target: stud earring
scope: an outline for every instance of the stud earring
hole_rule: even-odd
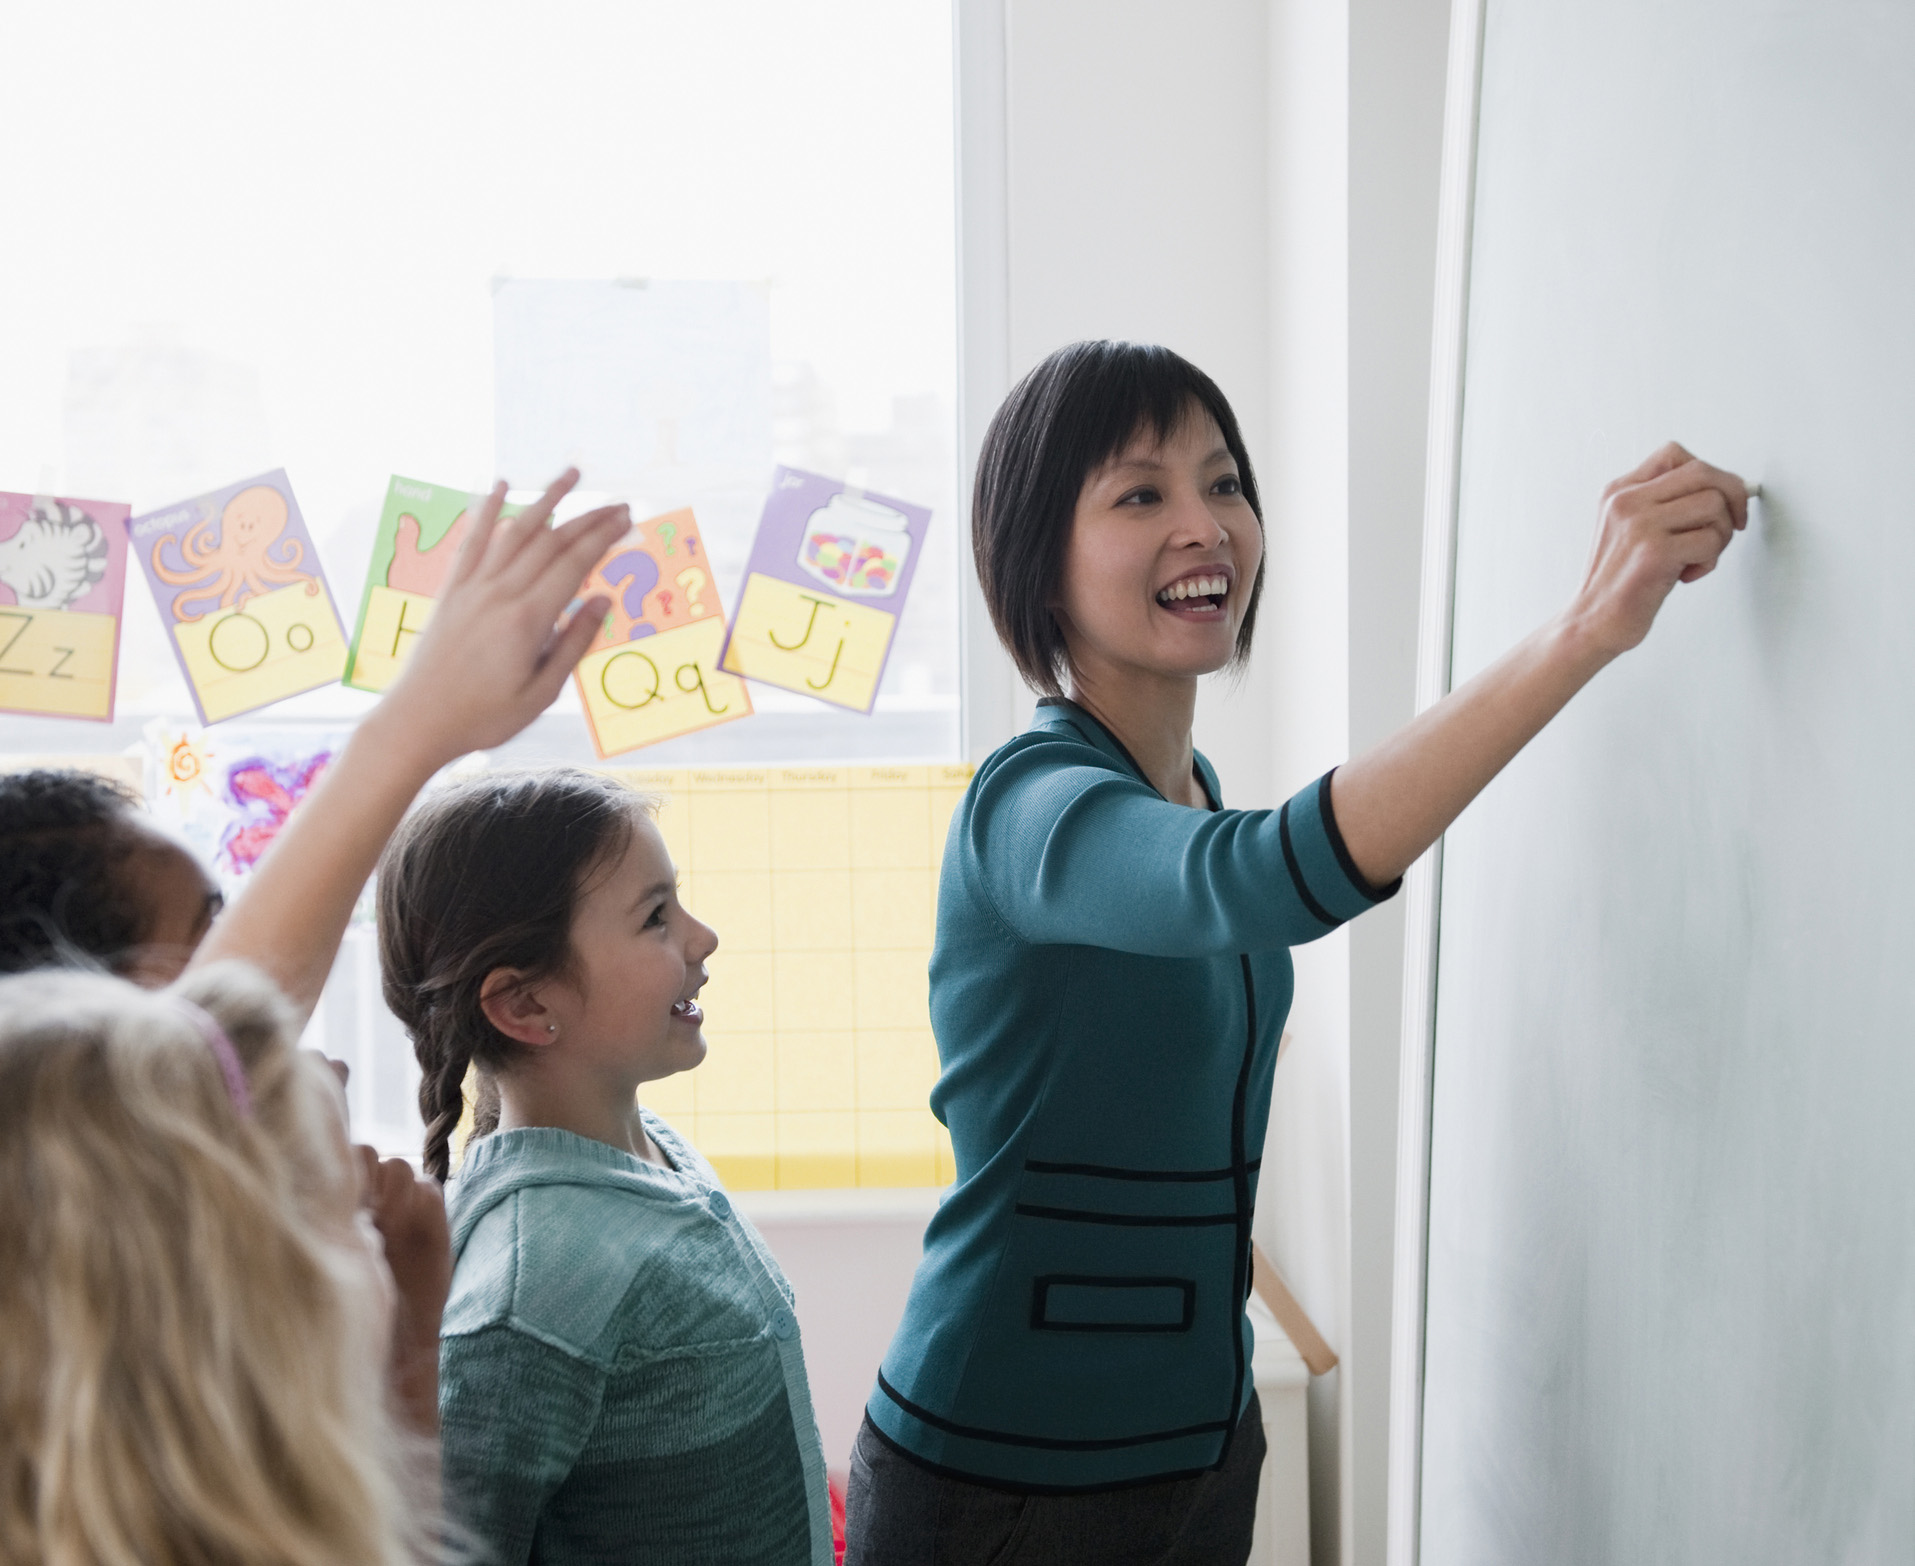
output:
[[[548,1033],[553,1033],[554,1035],[557,1031],[557,1025],[554,1023],[548,1023]]]

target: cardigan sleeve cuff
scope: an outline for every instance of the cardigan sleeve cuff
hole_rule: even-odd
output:
[[[1384,887],[1375,885],[1363,877],[1350,855],[1335,817],[1331,794],[1332,771],[1291,799],[1288,811],[1298,870],[1312,899],[1340,923],[1354,917],[1396,894],[1402,884],[1401,876]]]

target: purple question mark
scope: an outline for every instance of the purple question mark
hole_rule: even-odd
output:
[[[613,557],[601,572],[602,579],[610,586],[628,583],[622,595],[622,603],[626,616],[634,622],[628,634],[628,642],[656,634],[656,627],[643,620],[643,600],[657,585],[660,576],[658,564],[648,553],[638,550],[630,550]]]

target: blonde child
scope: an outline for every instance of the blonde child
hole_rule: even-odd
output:
[[[198,969],[176,990],[159,994],[106,975],[52,970],[0,979],[0,1559],[26,1566],[71,1566],[99,1562],[246,1562],[250,1566],[394,1566],[427,1558],[429,1517],[413,1500],[431,1463],[420,1437],[403,1434],[382,1391],[381,1348],[390,1331],[391,1285],[377,1246],[355,1220],[359,1183],[345,1143],[340,1088],[319,1058],[295,1049],[294,1017],[263,976],[232,963]]]
[[[604,507],[553,527],[551,513],[578,478],[568,471],[518,517],[501,518],[506,485],[498,484],[478,511],[404,674],[363,722],[288,822],[232,907],[221,911],[218,891],[189,854],[142,819],[132,799],[83,774],[42,772],[0,779],[0,970],[80,960],[154,988],[221,958],[242,958],[261,969],[290,1001],[294,1027],[303,1026],[320,994],[356,900],[394,827],[427,781],[450,760],[509,739],[547,707],[589,642],[609,602],[594,597],[559,624],[589,569],[631,522],[625,506]],[[359,1152],[367,1205],[384,1240],[400,1294],[391,1368],[395,1390],[415,1429],[437,1429],[438,1323],[450,1270],[441,1200],[436,1183],[415,1181],[407,1165]]]
[[[718,938],[679,903],[672,865],[646,802],[605,778],[565,770],[475,780],[434,794],[401,828],[378,871],[379,926],[386,1001],[409,1028],[422,1069],[427,1170],[445,1178],[468,1070],[482,1077],[477,1133],[447,1194],[456,1264],[441,1350],[441,1410],[448,1509],[503,1566],[611,1561],[679,1566],[827,1566],[833,1556],[828,1499],[789,1285],[705,1160],[636,1101],[641,1085],[696,1066],[707,1052],[697,997]]]

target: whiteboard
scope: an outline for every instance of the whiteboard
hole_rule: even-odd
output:
[[[1915,482],[1915,5],[1874,0],[1489,0],[1483,8],[1473,181],[1451,185],[1469,220],[1456,425],[1449,676],[1459,684],[1568,601],[1581,576],[1601,485],[1669,437],[1764,482],[1767,497],[1713,579],[1676,591],[1647,645],[1603,673],[1448,833],[1436,897],[1428,1055],[1407,1051],[1406,1105],[1428,1093],[1421,1234],[1399,1252],[1421,1290],[1421,1341],[1408,1357],[1420,1503],[1391,1549],[1426,1566],[1915,1561]]]

